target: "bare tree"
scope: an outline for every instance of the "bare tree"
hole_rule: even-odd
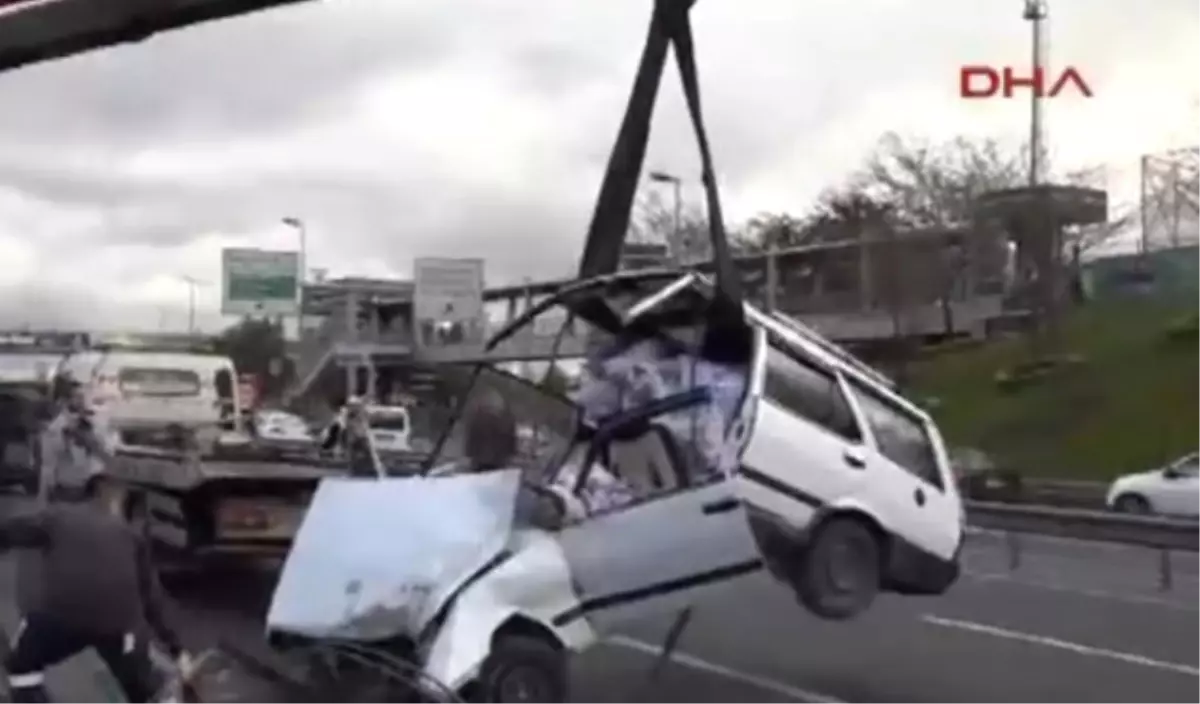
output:
[[[927,141],[903,138],[893,132],[881,138],[865,166],[852,181],[855,187],[874,199],[891,205],[895,221],[911,228],[963,227],[971,222],[976,199],[983,193],[1022,185],[1027,177],[1028,149],[1009,149],[992,139],[976,140],[959,137],[944,143],[932,144]]]
[[[1141,208],[1136,204],[1119,204],[1106,222],[1088,225],[1072,226],[1064,229],[1063,243],[1076,262],[1082,255],[1117,236],[1130,231],[1138,222]],[[1067,184],[1093,188],[1106,189],[1106,167],[1102,165],[1068,172],[1063,179]],[[1114,209],[1110,203],[1110,210]]]
[[[685,203],[680,205],[677,223],[674,203],[670,203],[656,190],[648,190],[641,195],[637,201],[629,239],[636,242],[665,243],[672,259],[677,262],[688,263],[711,260],[711,245],[708,219],[702,208],[695,204]]]

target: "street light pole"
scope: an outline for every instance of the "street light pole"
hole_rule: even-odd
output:
[[[1042,173],[1043,142],[1045,138],[1043,125],[1042,98],[1040,91],[1031,91],[1030,134],[1030,157],[1028,178],[1030,187],[1035,187],[1040,184]],[[1045,52],[1042,22],[1048,18],[1048,9],[1046,0],[1025,0],[1023,18],[1031,23],[1032,37],[1032,50],[1031,55],[1032,75],[1037,76],[1044,72]]]
[[[663,171],[653,171],[648,174],[649,179],[654,182],[671,184],[673,188],[673,235],[674,243],[678,246],[680,245],[681,229],[682,225],[681,220],[682,195],[681,191],[682,181],[679,177]]]
[[[304,221],[296,217],[289,216],[282,218],[282,223],[294,229],[297,233],[299,241],[299,273],[300,284],[307,281],[307,236],[306,227]]]

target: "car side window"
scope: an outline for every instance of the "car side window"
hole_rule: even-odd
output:
[[[1173,468],[1177,476],[1188,478],[1196,478],[1200,472],[1200,457],[1196,456],[1192,456],[1180,462]]]
[[[895,403],[855,382],[849,382],[859,406],[882,454],[890,460],[914,475],[940,489],[944,488],[944,482],[930,438],[923,420]]]
[[[847,400],[834,375],[781,350],[772,344],[768,351],[765,396],[788,411],[852,442],[861,442],[862,434]]]

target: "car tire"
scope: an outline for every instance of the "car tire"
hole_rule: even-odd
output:
[[[862,520],[846,517],[832,517],[819,526],[801,555],[793,580],[798,599],[804,607],[819,617],[830,620],[847,620],[855,617],[863,612],[871,605],[881,588],[883,546],[874,531]]]
[[[495,641],[492,651],[482,665],[478,678],[471,685],[467,700],[475,702],[560,702],[569,701],[567,657],[561,648],[547,639],[523,634],[500,634]]]
[[[1115,511],[1122,513],[1141,515],[1152,513],[1152,508],[1148,500],[1144,497],[1138,494],[1121,494],[1114,502],[1113,506]]]

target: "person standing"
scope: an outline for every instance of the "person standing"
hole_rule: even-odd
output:
[[[111,459],[113,450],[108,426],[102,415],[95,412],[88,402],[84,389],[78,382],[68,381],[62,388],[63,395],[56,414],[42,431],[39,444],[39,478],[38,501],[42,505],[55,500],[81,500],[94,484]]]
[[[17,550],[17,606],[22,617],[5,663],[13,702],[50,702],[44,687],[45,670],[88,648],[94,648],[121,686],[128,702],[147,702],[155,695],[160,683],[149,651],[150,637],[156,637],[176,661],[184,681],[191,677],[192,663],[173,626],[173,614],[151,561],[150,551],[144,540],[104,507],[93,491],[80,502],[53,502],[37,510],[0,520],[0,551]]]
[[[329,451],[340,448],[346,458],[351,476],[358,477],[380,478],[386,475],[382,462],[374,445],[364,401],[357,397],[351,397],[342,408],[337,417],[327,428],[321,446],[322,450]]]

